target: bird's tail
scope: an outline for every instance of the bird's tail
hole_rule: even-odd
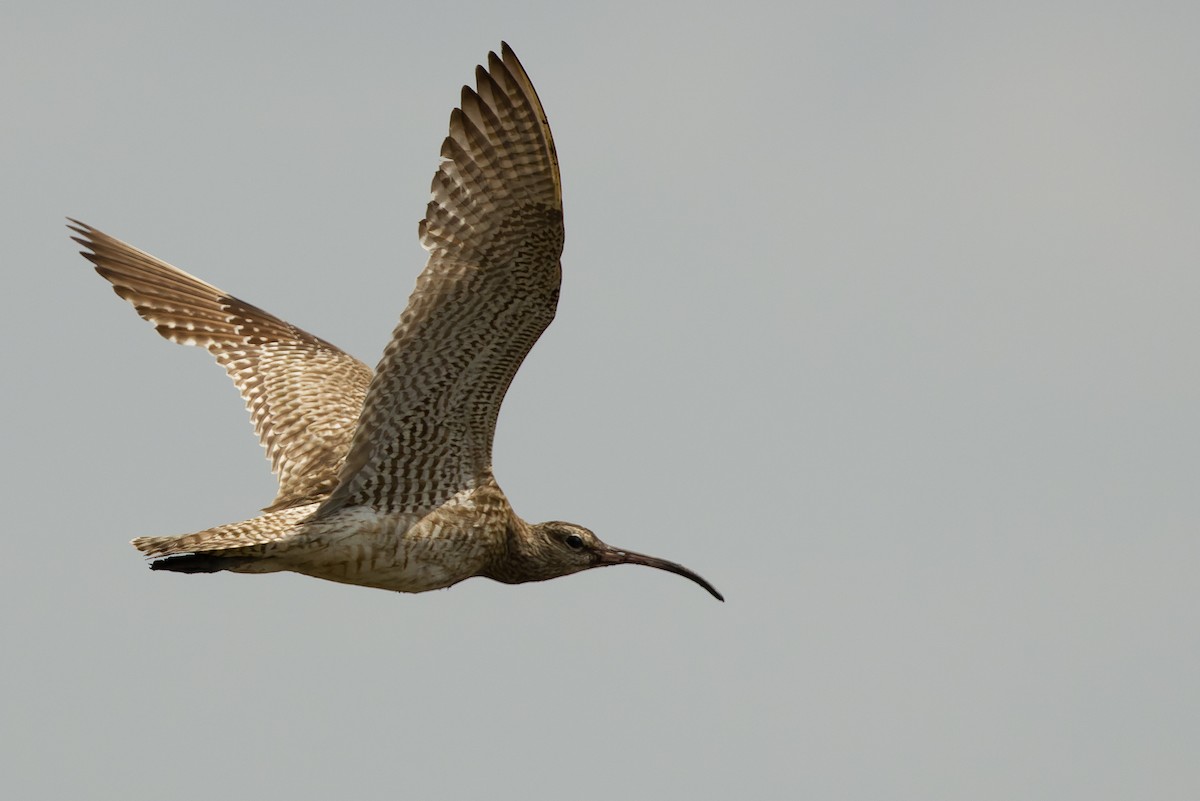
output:
[[[172,536],[138,537],[131,543],[146,556],[161,557],[151,565],[152,569],[191,573],[204,573],[243,568],[261,555],[262,546],[284,539],[293,531],[296,525],[314,512],[318,504],[309,504],[270,512],[248,520],[219,526],[189,534]]]

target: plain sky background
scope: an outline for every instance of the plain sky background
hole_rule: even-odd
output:
[[[1200,51],[1195,3],[555,3],[4,3],[0,27],[4,409],[3,754],[2,795],[16,799],[596,799],[1195,799],[1200,796],[1200,332]],[[412,597],[292,576],[154,575],[126,541],[247,518],[274,496],[274,484],[235,391],[206,353],[162,342],[76,253],[62,218],[74,215],[376,363],[425,258],[415,235],[458,88],[502,38],[512,43],[539,89],[556,137],[564,181],[567,236],[560,314],[518,375],[502,413],[494,457],[499,480],[524,518],[578,520],[612,543],[684,562],[727,594],[724,606],[679,577],[629,566],[516,588],[479,580]]]

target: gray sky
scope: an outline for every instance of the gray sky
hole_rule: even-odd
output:
[[[8,285],[6,539],[3,780],[12,798],[451,798],[1194,799],[1200,795],[1199,342],[1200,138],[1198,14],[1189,3],[833,3],[795,7],[744,1],[717,5],[516,3],[262,3],[8,3],[0,27],[2,261]],[[514,46],[538,87],[556,136],[565,186],[567,241],[560,315],[520,371],[501,416],[495,472],[523,517],[580,521],[611,543],[684,562],[727,594],[724,606],[684,579],[626,567],[518,588],[477,580],[412,597],[292,576],[150,574],[128,538],[183,532],[248,517],[273,497],[274,484],[235,391],[205,353],[164,343],[76,256],[62,217],[77,216],[376,363],[424,260],[415,233],[459,87],[503,37]]]

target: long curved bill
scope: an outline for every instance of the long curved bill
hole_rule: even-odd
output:
[[[706,580],[696,573],[677,563],[638,553],[615,548],[609,547],[599,554],[598,566],[608,566],[620,564],[634,564],[655,568],[669,572],[688,578],[702,587],[718,600],[724,602],[723,595]]]

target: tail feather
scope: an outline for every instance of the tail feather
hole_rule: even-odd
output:
[[[318,506],[314,503],[270,512],[248,520],[219,526],[194,533],[172,536],[140,537],[133,540],[132,544],[145,555],[153,557],[167,557],[184,554],[210,554],[215,558],[229,558],[216,556],[217,552],[236,550],[277,541],[286,538],[293,530],[296,524],[308,517]],[[183,571],[183,568],[158,567],[156,562],[154,569],[179,570],[186,572],[213,572],[209,571]]]

